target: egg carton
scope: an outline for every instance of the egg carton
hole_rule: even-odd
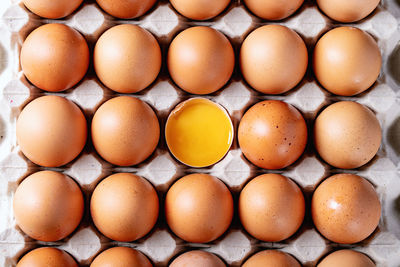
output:
[[[376,39],[383,56],[382,71],[376,83],[368,91],[353,97],[342,97],[333,95],[326,91],[316,82],[310,67],[300,84],[285,94],[276,96],[261,94],[250,88],[243,80],[238,67],[238,59],[232,78],[224,88],[206,97],[222,105],[229,111],[236,131],[240,120],[246,109],[260,100],[269,99],[283,100],[295,106],[302,112],[311,134],[313,121],[320,110],[331,103],[340,100],[352,100],[366,105],[376,113],[383,130],[382,146],[372,161],[359,169],[343,171],[332,167],[322,161],[316,154],[310,139],[303,155],[292,165],[280,171],[270,171],[257,168],[244,158],[236,140],[227,154],[219,163],[207,168],[195,169],[179,163],[168,151],[163,133],[167,116],[177,103],[194,96],[186,93],[177,87],[168,76],[165,61],[169,43],[183,29],[197,25],[210,26],[224,33],[230,40],[237,55],[243,40],[253,29],[266,24],[282,24],[298,32],[308,47],[310,60],[314,45],[321,35],[334,27],[341,25],[324,16],[316,6],[315,1],[307,0],[293,16],[278,22],[266,22],[252,15],[239,0],[234,0],[224,12],[210,21],[191,21],[178,14],[166,0],[161,0],[143,17],[133,20],[118,20],[103,12],[94,1],[86,1],[72,15],[60,20],[43,19],[29,12],[19,0],[2,0],[0,4],[0,213],[0,266],[10,267],[15,266],[19,258],[32,249],[42,246],[55,246],[67,251],[83,266],[88,266],[95,256],[108,247],[121,245],[136,248],[148,256],[155,266],[166,266],[178,255],[187,250],[200,249],[214,253],[224,260],[228,266],[240,266],[246,259],[257,251],[270,248],[280,249],[291,254],[305,266],[313,266],[331,251],[339,247],[350,248],[366,253],[379,266],[400,266],[400,42],[399,20],[400,16],[400,2],[395,0],[383,0],[375,11],[361,22],[351,25],[366,31]],[[68,237],[58,242],[42,242],[31,239],[18,228],[13,215],[12,199],[18,184],[27,176],[43,168],[32,163],[22,154],[16,141],[15,127],[17,117],[25,105],[39,96],[50,94],[62,95],[82,107],[89,124],[95,111],[102,103],[118,94],[104,87],[97,78],[91,65],[83,80],[71,89],[60,93],[48,93],[36,88],[25,79],[19,64],[19,53],[23,41],[32,30],[45,23],[64,23],[80,31],[86,39],[92,53],[95,42],[104,31],[115,25],[124,23],[137,24],[153,33],[159,42],[163,53],[163,65],[157,80],[144,91],[131,95],[145,101],[153,107],[159,119],[162,133],[157,149],[145,162],[133,167],[120,167],[109,164],[97,155],[89,141],[84,150],[74,161],[60,168],[50,168],[68,174],[79,183],[84,193],[86,202],[84,218],[78,228]],[[167,190],[174,181],[183,175],[196,172],[209,173],[219,178],[229,186],[235,201],[235,214],[229,230],[214,242],[203,244],[188,243],[175,236],[166,224],[162,208],[156,226],[149,234],[137,241],[126,243],[112,241],[97,231],[90,218],[89,205],[90,196],[96,185],[105,177],[116,172],[133,172],[148,179],[157,189],[162,206]],[[355,173],[371,181],[375,186],[382,204],[382,216],[377,230],[367,239],[354,245],[339,245],[329,241],[319,234],[313,226],[309,210],[312,192],[323,179],[333,174],[342,172]],[[289,239],[275,243],[262,242],[253,238],[241,227],[236,208],[239,194],[245,183],[258,174],[276,172],[290,177],[300,185],[306,198],[306,216],[301,228]]]

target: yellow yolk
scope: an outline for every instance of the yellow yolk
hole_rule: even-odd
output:
[[[178,160],[187,165],[194,167],[205,167],[213,164],[221,160],[228,151],[232,143],[233,137],[233,125],[227,112],[219,105],[205,98],[193,98],[179,104],[171,113],[167,121],[165,131],[167,144],[171,152]]]

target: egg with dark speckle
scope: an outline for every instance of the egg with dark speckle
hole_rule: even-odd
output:
[[[300,112],[293,106],[284,102],[275,100],[267,100],[258,103],[253,106],[245,113],[240,122],[238,130],[238,139],[241,150],[247,159],[254,164],[259,167],[267,169],[279,169],[284,168],[292,164],[300,157],[304,150],[307,142],[307,128],[306,123]]]

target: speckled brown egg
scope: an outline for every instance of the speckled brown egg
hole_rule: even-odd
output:
[[[114,247],[104,251],[97,256],[96,257],[91,264],[90,267],[147,267],[151,267],[153,266],[147,257],[143,254],[137,250],[127,247]]]
[[[277,242],[288,238],[296,232],[303,222],[305,211],[305,201],[301,189],[293,181],[286,177],[278,174],[263,174],[251,180],[243,189],[240,194],[239,201],[239,215],[241,223],[248,233],[260,240],[268,242]]]
[[[299,111],[291,105],[281,101],[272,100],[268,100],[257,103],[253,106],[245,113],[240,122],[238,130],[238,139],[241,150],[248,160],[259,167],[267,169],[279,169],[284,168],[290,165],[298,159],[304,151],[307,141],[307,127],[304,119]]]
[[[84,209],[84,201],[82,193],[76,182],[67,176],[61,173],[53,171],[41,171],[33,174],[24,179],[17,189],[14,196],[13,203],[14,214],[17,224],[24,233],[37,240],[49,242],[61,240],[69,235],[76,229],[82,218]]]
[[[89,65],[89,50],[86,41],[79,32],[65,25],[56,23],[58,24],[46,24],[37,28],[28,35],[21,48],[20,61],[22,69],[27,79],[33,84],[39,88],[47,91],[56,92],[68,89],[75,85],[84,77]]]
[[[201,26],[188,28],[177,35],[170,45],[168,52],[167,63],[170,76],[181,89],[193,94],[210,94],[220,89],[227,83],[231,76],[233,71],[235,58],[233,49],[229,40],[220,32],[209,27]]]
[[[341,22],[345,22],[345,23],[358,21],[368,16],[379,4],[380,0],[337,0],[333,1],[329,0],[317,0],[318,7],[328,16],[332,19]]]
[[[18,118],[16,125],[16,134],[18,145],[26,157],[36,164],[47,167],[56,167],[64,165],[76,158],[85,146],[87,135],[87,125],[85,117],[77,105],[65,98],[58,96],[50,95],[37,98],[28,104],[22,111]]]
[[[149,11],[152,6],[158,1],[156,0],[95,0],[101,8],[112,16],[123,19],[131,19],[139,17],[143,15]]]
[[[193,0],[189,1],[185,0],[170,0],[170,2],[175,9],[181,14],[186,17],[190,19],[197,20],[207,20],[212,18],[216,16],[222,12],[229,4],[231,0]]]
[[[334,267],[338,266],[345,267],[374,267],[376,266],[369,257],[362,253],[352,250],[345,249],[343,250],[339,250],[332,253],[325,257],[317,266],[318,267]]]
[[[369,162],[375,155],[380,147],[382,136],[380,124],[373,112],[363,105],[356,102],[348,101],[340,101],[329,106],[319,114],[315,121],[314,130],[314,139],[315,147],[320,156],[328,163],[333,166],[339,168],[348,169],[357,168]]]
[[[382,57],[378,46],[374,39],[367,33],[357,28],[351,27],[338,27],[328,32],[321,37],[315,46],[314,50],[313,65],[315,75],[317,79],[325,89],[334,94],[345,96],[350,96],[358,94],[366,90],[373,85],[379,75],[382,63]]]
[[[102,158],[113,164],[121,166],[126,166],[135,165],[143,161],[150,156],[155,149],[159,141],[160,129],[158,120],[156,115],[150,106],[144,102],[136,98],[128,96],[119,96],[111,99],[101,105],[95,113],[93,118],[91,127],[93,144],[96,150]]]
[[[167,193],[165,203],[165,214],[167,223],[173,232],[179,237],[188,242],[199,243],[206,243],[215,240],[227,230],[231,222],[233,214],[233,201],[231,193],[224,183],[217,178],[207,174],[199,174],[191,174],[183,177],[173,184]]]
[[[297,260],[293,257],[287,253],[276,250],[265,250],[260,252],[259,252],[250,257],[242,266],[243,267],[299,267],[301,266]]]
[[[56,1],[50,0],[23,0],[24,5],[32,12],[39,16],[51,19],[55,19],[62,18],[69,15],[79,7],[84,0],[60,0]]]
[[[194,266],[211,267],[226,267],[226,266],[220,258],[215,255],[211,253],[199,250],[194,250],[182,254],[175,259],[169,266],[170,267],[190,267]]]
[[[78,267],[78,265],[74,259],[69,254],[62,250],[56,248],[50,247],[43,247],[32,250],[21,258],[16,267],[45,267],[43,266],[50,267]]]
[[[318,186],[313,195],[311,209],[314,224],[320,233],[328,239],[336,243],[349,244],[360,242],[373,233],[379,222],[381,214],[381,206],[379,198],[373,186],[366,180],[359,176],[351,174],[338,174],[332,176],[325,180]]]
[[[242,45],[240,52],[240,65],[243,76],[250,86],[262,93],[267,94],[280,94],[288,91],[297,85],[303,77],[307,69],[308,59],[308,53],[304,42],[300,36],[294,31],[284,26],[278,25],[267,25],[256,29],[247,36]]]
[[[152,34],[146,30],[138,26],[129,24],[123,24],[111,28],[101,35],[95,46],[94,53],[94,67],[98,77],[104,85],[113,90],[120,93],[135,93],[142,90],[147,87],[156,79],[161,67],[161,52],[159,44]]]
[[[90,204],[91,214],[94,223],[98,230],[110,239],[123,242],[130,242],[139,239],[148,233],[154,226],[158,218],[159,206],[159,202],[157,193],[151,184],[143,178],[133,174],[127,173],[117,173],[106,178],[97,185],[92,195]]]
[[[282,0],[278,1],[274,0],[244,0],[244,4],[246,5],[249,10],[259,17],[263,19],[270,20],[280,20],[288,17],[294,13],[302,4],[304,0]]]

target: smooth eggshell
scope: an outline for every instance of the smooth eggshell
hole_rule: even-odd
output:
[[[112,16],[123,19],[131,19],[139,17],[143,15],[155,4],[157,0],[95,0],[101,8]]]
[[[36,164],[47,167],[56,167],[64,165],[76,158],[85,146],[87,135],[87,123],[84,115],[77,105],[65,98],[58,96],[50,95],[37,98],[28,104],[22,111],[18,118],[16,126],[16,133],[18,144],[24,155]]]
[[[378,46],[375,40],[367,33],[357,28],[351,27],[338,27],[328,32],[320,38],[314,48],[313,65],[315,75],[317,79],[325,89],[334,94],[345,96],[350,96],[358,94],[366,90],[373,85],[380,73],[382,62],[382,57]]]
[[[330,254],[321,261],[317,266],[318,267],[338,267],[336,266],[345,267],[373,267],[377,266],[372,262],[372,260],[365,255],[359,252],[345,249],[346,250],[342,250],[336,251]]]
[[[308,61],[308,53],[304,42],[300,36],[294,31],[284,26],[278,25],[267,25],[256,29],[247,36],[242,45],[240,52],[240,66],[244,79],[256,90],[265,94],[280,94],[286,92],[296,86],[302,79],[307,69]]]
[[[315,147],[320,156],[328,163],[333,166],[338,168],[347,169],[357,168],[369,162],[375,155],[380,147],[382,136],[380,124],[373,112],[363,105],[356,102],[348,101],[341,101],[331,105],[321,112],[315,121],[314,130],[314,141]]]
[[[82,192],[76,182],[64,174],[52,171],[41,171],[33,174],[24,179],[17,189],[14,196],[13,203],[14,214],[17,224],[26,234],[35,239],[48,242],[61,240],[73,232],[77,227],[82,219],[84,208],[84,201]]]
[[[248,160],[259,167],[267,169],[279,169],[287,167],[298,159],[304,151],[307,141],[307,127],[304,119],[299,111],[291,105],[281,101],[272,100],[268,100],[257,103],[253,106],[245,113],[240,122],[238,130],[238,139],[241,150]]]
[[[235,58],[233,49],[229,40],[220,32],[209,27],[201,26],[188,28],[177,35],[170,45],[168,52],[167,61],[169,73],[171,77],[178,86],[189,93],[196,94],[209,94],[218,90],[226,84],[230,78],[233,72]]]
[[[239,199],[239,214],[242,225],[251,235],[260,240],[268,242],[277,242],[288,238],[296,232],[303,222],[305,211],[305,201],[301,190],[293,181],[286,177],[278,174],[264,174],[253,179],[242,189]]]
[[[55,19],[62,18],[69,15],[79,7],[84,0],[60,0],[56,1],[52,0],[23,0],[24,5],[32,12],[39,16],[51,19]]]
[[[157,41],[150,32],[138,26],[129,24],[123,24],[111,28],[101,35],[95,46],[94,53],[94,67],[97,75],[103,84],[114,91],[122,93],[135,93],[147,87],[156,79],[161,67],[161,52],[160,47]]]
[[[328,16],[332,19],[341,22],[353,22],[358,21],[368,16],[379,4],[380,0],[334,0],[336,1],[328,0],[317,0],[318,7]]]
[[[56,248],[50,247],[40,247],[42,248],[35,249],[26,254],[22,258],[18,263],[16,267],[45,267],[43,266],[50,267],[78,267],[78,265],[74,259],[70,255],[64,251]]]
[[[22,69],[25,75],[30,82],[39,88],[47,91],[54,92],[62,91],[70,88],[78,83],[85,75],[89,65],[89,50],[86,41],[79,32],[63,24],[56,23],[52,24],[46,24],[39,27],[29,34],[23,44],[21,49],[20,60]]]
[[[97,256],[96,257],[91,264],[90,267],[151,267],[153,266],[147,257],[143,254],[137,250],[127,247],[114,247],[104,251]]]
[[[149,105],[142,101],[136,98],[128,96],[119,96],[111,99],[101,105],[95,113],[91,124],[93,145],[102,158],[113,164],[121,166],[126,166],[135,165],[143,161],[150,156],[155,149],[158,143],[160,134],[160,126],[156,115]]]
[[[206,243],[214,240],[223,234],[228,228],[231,222],[233,214],[233,201],[231,193],[224,183],[217,178],[207,174],[202,174],[191,174],[183,177],[173,184],[167,193],[165,203],[165,209],[166,221],[173,232],[178,236],[187,242],[200,243]]]
[[[302,4],[304,0],[278,0],[280,1],[272,0],[244,0],[244,3],[248,8],[253,13],[261,18],[268,20],[280,20],[288,17],[294,13]]]
[[[158,218],[159,206],[159,202],[157,193],[151,184],[143,178],[133,174],[127,173],[117,173],[106,178],[97,185],[92,195],[90,204],[91,214],[94,223],[98,230],[110,239],[123,242],[128,242],[136,240],[147,234],[154,226]]]
[[[224,267],[226,266],[220,258],[219,258],[215,255],[211,253],[199,250],[195,250],[184,253],[176,258],[169,266],[170,267],[191,267],[195,266],[202,267]]]
[[[381,214],[381,206],[379,198],[373,186],[366,180],[359,176],[351,174],[338,174],[332,176],[325,180],[318,186],[313,195],[311,207],[312,217],[315,226],[322,235],[333,242],[345,244],[350,244],[359,242],[371,235],[378,225]]]
[[[184,16],[191,19],[198,20],[205,20],[210,19],[216,16],[222,12],[229,4],[231,0],[193,0],[189,1],[185,0],[170,0],[170,2],[175,9]]]
[[[293,257],[287,253],[276,250],[265,250],[260,252],[259,252],[250,257],[242,266],[243,267],[299,267],[301,266],[297,260]]]

